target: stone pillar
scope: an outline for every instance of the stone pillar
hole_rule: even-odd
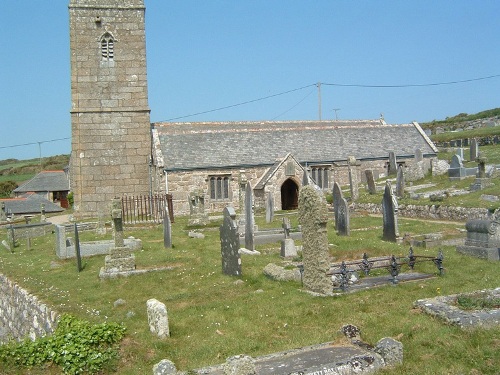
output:
[[[307,185],[300,190],[299,197],[299,221],[302,227],[303,255],[304,275],[303,280],[303,284],[305,288],[313,292],[324,294],[331,294],[332,286],[329,278],[326,274],[330,267],[328,252],[328,242],[326,225],[328,220],[328,215],[327,206],[323,196],[318,194],[312,185]]]

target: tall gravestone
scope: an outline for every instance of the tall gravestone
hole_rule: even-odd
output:
[[[299,193],[299,221],[302,227],[303,255],[303,265],[304,269],[303,280],[304,287],[310,291],[323,294],[330,294],[332,289],[330,280],[326,273],[330,268],[328,252],[327,224],[328,218],[328,213],[326,203],[323,196],[318,194],[313,186],[303,186]]]
[[[337,227],[337,231],[338,235],[345,236],[350,236],[350,215],[348,201],[344,198],[342,196],[339,202],[337,218],[338,222]]]
[[[274,200],[272,192],[269,192],[267,196],[266,205],[266,223],[271,223],[273,219],[274,215]]]
[[[376,188],[375,181],[372,169],[366,169],[365,172],[367,182],[367,186],[369,194],[376,194]]]
[[[388,175],[395,175],[397,172],[397,161],[396,157],[395,152],[391,151],[390,153],[389,151],[389,160],[388,171]]]
[[[226,207],[223,212],[223,223],[220,227],[221,255],[222,263],[222,271],[224,275],[239,276],[242,274],[241,267],[241,260],[239,252],[240,245],[238,229],[236,221],[236,214],[233,207]]]
[[[246,188],[245,199],[245,248],[249,250],[255,250],[254,242],[255,228],[255,222],[253,208],[253,196],[252,187],[250,183],[251,182],[247,182]]]
[[[383,220],[383,239],[389,241],[396,242],[399,236],[397,215],[398,213],[398,204],[391,185],[390,181],[387,181],[385,188],[382,202]]]
[[[190,214],[188,222],[188,225],[204,225],[208,224],[209,220],[209,216],[205,209],[205,198],[203,192],[197,191],[195,192],[191,192],[188,197],[189,204],[190,210]]]
[[[359,191],[358,184],[359,186],[358,175],[358,171],[357,173],[359,163],[357,161],[355,157],[351,156],[348,159],[348,164],[349,180],[350,184],[351,200],[354,201],[358,200],[359,196]]]
[[[396,193],[397,197],[401,198],[404,197],[405,181],[403,166],[401,164],[398,168],[396,182]]]
[[[337,182],[334,182],[334,185],[332,190],[333,204],[334,212],[335,228],[338,232],[338,224],[339,220],[338,216],[339,212],[340,201],[343,197],[343,195],[340,186]]]
[[[240,170],[239,179],[239,209],[240,207],[239,225],[242,227],[246,226],[245,225],[245,219],[246,215],[245,210],[246,198],[246,188],[248,181],[245,171],[246,170]]]
[[[164,243],[164,247],[167,248],[172,248],[172,232],[170,216],[168,210],[168,208],[166,208],[163,220],[163,227]]]
[[[418,163],[419,162],[423,161],[423,154],[421,149],[419,148],[418,148],[415,150],[414,161]]]
[[[0,213],[0,221],[5,221],[7,217],[6,218],[5,202],[1,202]]]
[[[464,149],[460,147],[461,148],[457,148],[455,154],[460,157],[461,160],[464,160]]]
[[[477,139],[473,138],[470,143],[470,161],[475,161],[479,154],[479,148],[478,144]]]

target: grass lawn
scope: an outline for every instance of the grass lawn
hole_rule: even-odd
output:
[[[228,356],[244,353],[256,356],[329,341],[342,340],[339,329],[343,324],[351,323],[359,327],[365,341],[374,344],[383,337],[389,336],[400,340],[404,346],[404,365],[381,372],[391,374],[496,374],[500,366],[500,329],[465,331],[422,313],[411,305],[418,299],[500,286],[500,274],[496,263],[457,254],[454,247],[443,246],[445,275],[422,281],[391,286],[334,297],[315,297],[303,292],[299,282],[277,282],[264,277],[262,270],[270,262],[281,264],[279,243],[256,247],[263,253],[259,256],[242,255],[243,276],[239,278],[222,275],[218,222],[202,230],[205,239],[188,238],[187,218],[177,217],[173,226],[173,249],[164,249],[161,227],[126,229],[125,235],[143,239],[143,249],[136,252],[136,267],[175,266],[173,270],[103,281],[98,278],[99,270],[104,264],[104,255],[84,259],[84,271],[77,273],[75,260],[60,260],[55,256],[54,233],[34,240],[30,252],[23,241],[12,255],[4,249],[0,253],[0,271],[38,296],[60,313],[68,313],[93,322],[111,321],[125,323],[127,334],[121,345],[121,358],[117,366],[118,374],[134,374],[151,373],[152,366],[164,358],[172,360],[178,369],[185,370],[223,363]],[[360,258],[365,251],[370,256],[407,254],[408,246],[382,241],[382,218],[359,215],[351,216],[351,237],[340,237],[335,234],[332,222],[328,224],[330,251],[333,260]],[[154,297],[167,305],[171,337],[164,340],[153,337],[147,324],[146,301]],[[420,234],[440,231],[447,237],[459,236],[464,224],[400,219],[400,233]],[[3,373],[32,374],[61,373],[57,367],[31,370],[5,369]],[[260,228],[281,226],[281,219],[278,214],[271,225],[265,223],[262,216],[256,217]],[[431,262],[417,266],[418,271],[438,274]],[[80,235],[81,240],[111,238],[109,234],[104,238],[88,232]],[[418,249],[414,251],[420,255],[436,255],[438,249]],[[127,302],[114,308],[114,302],[121,298]],[[292,225],[297,225],[296,217],[292,214]],[[244,283],[234,284],[240,278]],[[4,230],[0,237],[5,238]]]

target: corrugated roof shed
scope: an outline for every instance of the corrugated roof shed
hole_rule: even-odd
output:
[[[390,151],[394,151],[397,156],[412,156],[419,147],[424,155],[434,155],[438,151],[417,123],[389,125],[377,120],[361,120],[359,121],[291,121],[269,122],[212,122],[190,123],[154,123],[167,171],[273,165],[275,161],[290,153],[301,163],[316,163],[346,160],[348,156],[355,156],[358,160],[369,159],[387,158]]]

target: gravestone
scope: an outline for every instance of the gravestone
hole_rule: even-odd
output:
[[[414,161],[418,163],[419,162],[423,161],[423,154],[421,149],[419,148],[418,148],[415,150]]]
[[[246,226],[245,225],[245,219],[246,215],[245,211],[246,193],[246,188],[248,180],[244,170],[240,170],[239,181],[239,209],[240,207],[239,225],[242,227]]]
[[[401,198],[404,197],[405,181],[403,166],[401,164],[398,168],[396,182],[396,193],[397,197]]]
[[[205,198],[203,192],[191,192],[188,197],[188,199],[190,210],[190,217],[189,215],[188,225],[192,226],[199,225],[205,225],[209,223],[209,218],[208,213],[205,212]]]
[[[255,222],[253,208],[253,193],[251,183],[247,181],[245,196],[245,248],[254,252],[255,248],[254,242],[255,232]]]
[[[482,190],[492,185],[490,180],[491,179],[487,177],[486,169],[486,165],[487,159],[480,155],[475,159],[478,163],[476,178],[474,182],[471,186],[469,190],[474,191]]]
[[[395,175],[397,172],[397,161],[396,157],[395,152],[391,151],[390,153],[389,151],[389,160],[388,171],[388,175]]]
[[[497,209],[494,213],[492,219],[488,220],[476,219],[467,221],[466,225],[467,235],[464,246],[457,246],[457,252],[468,255],[471,255],[480,258],[497,261],[500,261],[500,209]]]
[[[473,138],[470,143],[470,161],[475,161],[479,154],[479,147],[477,139]]]
[[[303,284],[306,289],[313,292],[323,294],[331,294],[332,290],[332,286],[329,278],[326,273],[329,269],[328,242],[326,225],[328,220],[328,213],[326,203],[323,196],[318,194],[313,186],[303,186],[299,193],[299,207],[298,211],[299,221],[302,227],[303,255],[303,265],[304,269]]]
[[[106,275],[126,272],[135,270],[136,267],[135,262],[135,257],[130,248],[126,247],[124,244],[122,210],[121,205],[121,198],[114,198],[112,204],[112,209],[111,214],[113,222],[113,226],[114,246],[111,247],[109,253],[105,258],[105,266],[101,271],[100,278],[108,277]]]
[[[455,154],[460,157],[461,160],[464,160],[464,149],[460,147],[456,149],[456,153]]]
[[[358,200],[359,196],[359,187],[358,189],[359,182],[357,170],[358,170],[359,162],[357,162],[356,158],[352,156],[351,155],[348,159],[348,165],[349,179],[350,185],[351,199],[353,202],[357,200]]]
[[[307,166],[305,169],[304,167],[304,171],[302,181],[302,185],[305,186],[309,185],[309,178],[307,170]]]
[[[160,338],[165,338],[170,336],[168,317],[168,313],[165,304],[153,298],[148,300],[147,301],[147,311],[148,321],[150,332],[154,334]]]
[[[269,192],[267,196],[266,205],[266,223],[271,223],[273,219],[274,215],[274,200],[272,192]]]
[[[348,203],[345,198],[341,197],[338,207],[338,211],[337,220],[338,220],[337,231],[338,235],[345,236],[350,236],[350,216]]]
[[[1,202],[0,213],[0,221],[6,221],[7,217],[6,215],[5,202]]]
[[[338,227],[339,219],[338,217],[339,213],[340,202],[343,198],[343,194],[339,184],[335,181],[334,184],[332,191],[334,213],[334,217],[335,223],[334,223],[336,231],[338,231]]]
[[[168,210],[166,206],[163,221],[163,227],[164,247],[167,248],[172,248],[172,233],[170,216]]]
[[[79,235],[78,228],[76,222],[74,224],[74,229],[75,247],[77,263],[77,271],[80,272],[82,271],[82,264],[80,246]]]
[[[220,227],[221,254],[222,262],[222,270],[223,274],[234,276],[239,276],[242,274],[241,269],[241,261],[239,253],[240,244],[239,243],[239,236],[236,221],[236,214],[233,207],[226,207],[223,212],[223,223]]]
[[[375,181],[372,169],[366,169],[365,172],[367,182],[367,186],[369,194],[376,194],[376,188]]]
[[[385,188],[382,202],[383,220],[383,239],[389,241],[396,242],[399,236],[397,215],[398,213],[398,205],[396,197],[394,195],[392,187],[390,181],[387,181]]]
[[[297,255],[297,250],[294,241],[290,236],[290,232],[291,228],[290,221],[288,217],[285,217],[281,220],[283,220],[282,227],[284,231],[284,238],[281,242],[281,251],[280,253],[281,257],[296,257]]]

